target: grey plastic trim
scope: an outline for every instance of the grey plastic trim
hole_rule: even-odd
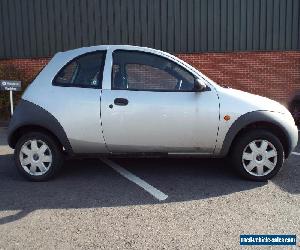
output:
[[[281,122],[276,119],[276,117],[272,116],[272,112],[268,111],[254,111],[245,114],[241,116],[232,124],[227,133],[224,140],[222,148],[220,152],[220,156],[226,156],[228,153],[231,145],[236,136],[242,129],[251,124],[258,122],[268,122],[273,124],[280,128],[282,133],[284,134],[288,141],[288,152],[286,152],[286,157],[290,154],[297,142],[294,135],[293,136],[293,131],[288,130]]]
[[[20,103],[17,106],[14,112],[14,114],[9,124],[8,131],[8,143],[10,147],[14,148],[16,143],[13,139],[16,131],[22,127],[29,126],[38,126],[43,128],[49,131],[56,136],[56,137],[66,150],[69,154],[73,154],[73,151],[71,145],[63,128],[54,116],[44,109],[37,105],[33,103],[26,100],[21,99]]]

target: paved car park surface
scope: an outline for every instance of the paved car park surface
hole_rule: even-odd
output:
[[[106,249],[239,249],[239,234],[295,234],[300,237],[300,155],[294,154],[290,156],[281,172],[269,182],[258,183],[240,179],[230,168],[230,164],[221,159],[108,159],[70,160],[66,162],[60,176],[48,182],[36,183],[25,181],[15,170],[12,153],[6,144],[6,130],[0,129],[0,249],[72,249],[76,248],[91,249],[99,248]],[[294,150],[300,153],[300,145]],[[263,249],[261,246],[253,249]]]

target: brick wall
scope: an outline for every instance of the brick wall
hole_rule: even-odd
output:
[[[49,62],[50,58],[37,58],[33,59],[16,59],[0,60],[0,68],[2,64],[3,65],[12,65],[19,70],[22,71],[27,79],[33,79],[38,72]]]
[[[247,91],[253,93],[269,97],[283,103],[286,103],[295,90],[300,90],[300,51],[290,51],[288,52],[239,52],[227,53],[203,53],[181,54],[177,54],[177,56],[197,68],[206,75],[217,82],[231,87]],[[29,79],[34,77],[49,60],[49,58],[39,58],[37,59],[20,59],[0,60],[0,66],[4,64],[11,64],[25,73]]]
[[[195,67],[201,70],[201,72],[208,76],[216,82],[238,89],[268,97],[284,104],[286,104],[295,90],[300,90],[300,51],[291,51],[289,52],[245,52],[223,53],[210,53],[188,54],[178,54],[177,56]]]

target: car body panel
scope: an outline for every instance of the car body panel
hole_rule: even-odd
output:
[[[53,96],[55,99],[50,98],[46,96],[40,96],[35,102],[35,104],[46,110],[54,116],[65,130],[73,149],[74,153],[103,153],[107,152],[102,132],[100,116],[100,95],[101,91],[99,89],[83,88],[69,87],[65,88],[63,87],[53,86],[48,94],[49,96]]]
[[[111,152],[165,152],[176,153],[174,152],[212,153],[214,149],[216,140],[219,122],[219,107],[217,94],[213,91],[197,92],[165,92],[114,90],[103,90],[101,102],[101,113],[104,135],[106,143]],[[114,105],[114,98],[126,98],[129,103],[125,106],[120,106]],[[108,106],[113,104],[113,109]]]
[[[32,102],[46,110],[54,116],[65,130],[68,138],[72,146],[74,153],[108,153],[103,137],[100,116],[100,106],[101,90],[92,88],[64,87],[52,85],[52,81],[61,68],[75,57],[76,57],[84,53],[95,51],[91,49],[86,50],[78,49],[77,50],[70,52],[59,53],[55,56],[38,76],[25,92],[22,98],[25,100]],[[103,47],[100,48],[96,50],[103,50]]]
[[[296,147],[298,139],[298,132],[297,127],[294,126],[290,116],[287,114],[284,115],[281,113],[269,111],[253,111],[244,114],[235,120],[228,130],[224,139],[222,142],[222,146],[221,150],[217,154],[221,157],[227,155],[229,151],[233,141],[241,130],[251,124],[260,122],[260,123],[264,122],[275,125],[278,130],[280,130],[286,139],[285,157],[287,158],[294,148]],[[289,120],[291,122],[285,122]]]
[[[217,141],[215,151],[214,153],[217,155],[221,152],[225,138],[229,130],[236,120],[245,114],[252,112],[259,111],[266,111],[273,112],[267,116],[274,116],[274,120],[278,120],[278,116],[284,117],[289,127],[293,127],[293,131],[297,130],[292,117],[289,112],[284,106],[277,102],[268,98],[238,90],[229,88],[224,88],[220,86],[216,87],[220,100],[220,127]],[[264,121],[261,115],[257,115],[256,119],[251,119],[251,123],[262,121]],[[226,121],[223,117],[227,115],[230,115],[230,120]],[[285,126],[285,122],[283,120],[282,126]]]
[[[8,143],[12,148],[16,143],[16,138],[14,138],[14,132],[19,130],[20,128],[29,127],[35,126],[36,127],[45,129],[55,135],[55,136],[61,144],[66,150],[69,154],[73,154],[72,147],[64,130],[64,129],[55,117],[47,111],[37,105],[25,100],[21,100],[15,109],[14,115],[10,121],[8,132]]]

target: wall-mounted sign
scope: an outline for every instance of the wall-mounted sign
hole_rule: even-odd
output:
[[[21,91],[21,81],[7,80],[0,80],[0,90],[9,91]]]
[[[10,93],[10,99],[11,115],[13,115],[13,91],[21,91],[21,81],[7,80],[0,80],[0,90],[7,91],[11,92]]]

